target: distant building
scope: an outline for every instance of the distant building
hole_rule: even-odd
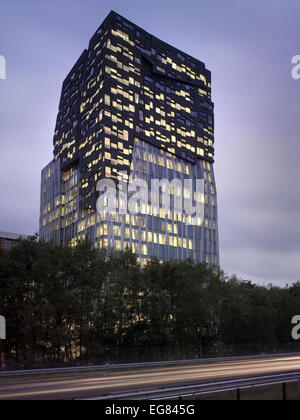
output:
[[[88,237],[96,248],[113,248],[120,250],[130,247],[136,252],[143,264],[154,256],[162,260],[184,260],[188,258],[214,265],[219,265],[219,252],[216,185],[214,174],[214,105],[211,98],[211,74],[202,62],[158,39],[112,11],[89,42],[89,48],[85,50],[65,80],[63,86],[54,138],[54,159],[42,172],[40,226],[40,238],[47,241],[75,245],[78,240]],[[104,179],[128,182],[136,179],[144,181],[150,189],[152,179],[183,182],[189,178],[195,185],[197,179],[204,180],[204,194],[191,193],[188,189],[171,188],[171,203],[169,212],[162,211],[162,193],[156,206],[145,202],[136,214],[130,213],[97,211],[97,182]],[[195,203],[205,206],[204,219],[192,217],[175,208],[174,200],[193,199]],[[119,209],[123,208],[125,200],[118,201]]]
[[[13,246],[17,243],[18,239],[25,239],[28,237],[27,236],[19,234],[10,233],[4,232],[0,232],[0,249],[10,250]]]

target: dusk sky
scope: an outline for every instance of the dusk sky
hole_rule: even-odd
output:
[[[62,83],[67,74],[111,9],[122,15],[154,35],[202,61],[212,73],[213,100],[215,104],[215,124],[216,157],[215,170],[218,193],[220,252],[221,266],[227,274],[233,273],[256,282],[271,283],[282,285],[300,280],[300,196],[299,191],[300,169],[300,81],[292,78],[292,57],[300,54],[300,0],[191,0],[181,1],[109,0],[2,0],[0,10],[0,55],[5,56],[7,63],[7,80],[0,80],[0,231],[33,234],[39,230],[40,171],[52,158],[53,149],[52,142]]]

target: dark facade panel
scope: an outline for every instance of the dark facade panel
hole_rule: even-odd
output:
[[[95,210],[97,181],[103,177],[117,178],[120,171],[129,173],[131,164],[133,144],[136,137],[191,163],[195,163],[199,159],[214,163],[214,106],[211,100],[211,75],[203,63],[158,39],[112,11],[91,39],[88,48],[83,53],[65,80],[63,85],[54,138],[54,159],[60,158],[62,172],[74,167],[79,169],[81,182],[80,193],[80,207],[91,212]]]

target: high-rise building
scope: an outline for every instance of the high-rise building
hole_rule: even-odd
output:
[[[112,11],[91,39],[88,49],[84,51],[63,83],[62,91],[54,137],[54,159],[42,172],[41,196],[40,237],[45,240],[74,245],[78,239],[89,238],[95,247],[113,247],[119,251],[129,246],[137,253],[143,264],[154,255],[161,260],[190,258],[219,266],[219,257],[216,189],[213,166],[214,160],[214,106],[211,99],[211,75],[203,63],[158,39]],[[144,180],[150,188],[151,179],[167,179],[171,184],[170,189],[171,199],[169,212],[162,212],[161,197],[157,208],[145,203],[139,206],[137,214],[97,211],[98,181],[108,179],[127,183],[136,178]],[[181,196],[202,204],[204,210],[203,219],[177,211],[174,207],[174,199]],[[191,179],[194,186],[197,179],[204,180],[202,193],[180,189],[172,184],[173,180],[180,180],[183,184],[185,179]],[[119,199],[118,208],[122,205]]]

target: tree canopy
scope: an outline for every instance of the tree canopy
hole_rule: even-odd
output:
[[[88,241],[80,242],[75,248],[47,243],[35,237],[20,241],[13,249],[0,252],[0,314],[6,318],[7,328],[7,340],[1,343],[8,368],[24,368],[84,364],[146,361],[243,354],[291,350],[296,349],[297,343],[291,339],[291,318],[300,311],[300,282],[285,288],[257,286],[248,281],[226,276],[221,270],[189,260],[182,262],[174,261],[162,262],[152,258],[144,268],[140,267],[136,255],[129,250],[121,252],[93,249]]]

